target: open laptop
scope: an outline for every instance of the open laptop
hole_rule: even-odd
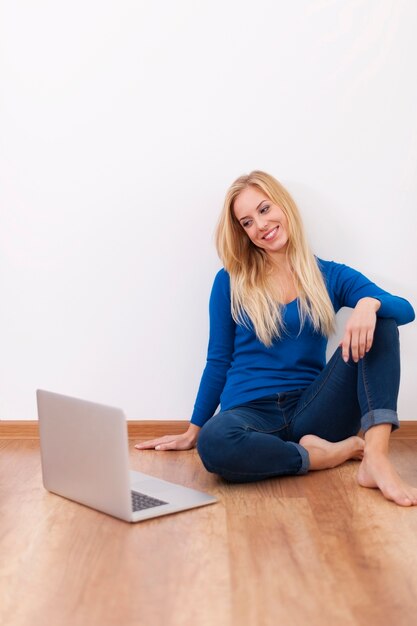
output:
[[[38,389],[37,394],[43,484],[47,490],[126,521],[135,522],[213,503],[218,500],[213,496],[138,472],[129,470],[127,431],[126,419],[122,410]]]

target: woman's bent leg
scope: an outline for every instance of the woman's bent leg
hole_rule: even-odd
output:
[[[277,424],[276,429],[263,427],[260,423],[259,413],[255,414],[247,407],[239,407],[233,410],[221,412],[211,418],[203,427],[199,434],[197,449],[205,468],[209,471],[218,474],[228,481],[237,482],[251,482],[277,476],[303,474],[308,471],[309,463],[308,454],[304,448],[297,443],[285,441],[279,437],[287,427]]]
[[[357,436],[352,436],[338,442],[331,442],[314,435],[304,435],[299,442],[306,449],[309,454],[311,470],[319,470],[333,468],[351,459],[360,460],[363,458],[364,450],[364,440]]]
[[[294,422],[293,434],[301,444],[305,441],[304,434],[311,433],[332,441],[336,441],[352,434],[350,427],[355,433],[360,421],[365,440],[364,455],[358,474],[358,481],[361,486],[380,489],[384,496],[402,506],[417,505],[417,489],[404,482],[397,473],[388,456],[389,439],[392,430],[398,428],[399,424],[396,410],[400,376],[400,361],[398,327],[392,319],[379,319],[376,326],[372,348],[357,365],[350,360],[346,365],[341,359],[340,348],[333,356],[319,378],[305,393],[301,398]]]
[[[389,440],[391,432],[390,424],[377,424],[367,430],[365,434],[365,450],[364,457],[359,469],[357,478],[360,485],[364,487],[373,488],[379,488],[385,498],[403,506],[408,506],[417,505],[417,488],[410,485],[401,479],[391,462],[388,455]]]
[[[378,319],[375,329],[372,348],[358,364],[358,398],[361,408],[361,427],[364,432],[377,424],[391,424],[393,430],[399,427],[397,412],[397,402],[400,380],[400,352],[398,327],[393,319]]]
[[[403,481],[390,461],[388,453],[391,430],[399,426],[396,410],[400,376],[400,364],[398,330],[392,320],[382,320],[383,324],[377,324],[376,329],[380,334],[375,350],[371,349],[368,359],[363,359],[360,381],[359,394],[360,401],[369,407],[368,412],[362,415],[362,427],[365,432],[365,446],[364,457],[358,472],[358,482],[362,487],[378,488],[387,499],[403,506],[417,505],[417,488],[411,486]],[[379,364],[384,361],[384,368]]]
[[[369,428],[378,424],[388,423],[393,428],[398,428],[399,423],[396,410],[399,386],[400,368],[398,329],[393,319],[379,319],[375,328],[374,341],[371,350],[356,364],[350,359],[348,363],[344,361],[339,347],[315,382],[305,390],[295,411],[292,426],[292,433],[295,441],[299,441],[303,435],[313,434],[329,441],[336,442],[356,434],[361,427],[365,433]]]

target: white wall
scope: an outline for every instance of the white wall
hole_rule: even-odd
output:
[[[416,270],[417,130],[416,35],[417,5],[413,0],[233,0],[175,1],[79,0],[64,3],[53,0],[2,0],[0,20],[1,147],[0,310],[0,419],[36,419],[34,389],[41,387],[123,407],[131,419],[189,419],[205,358],[207,335],[207,302],[213,276],[219,266],[212,235],[226,188],[235,177],[257,167],[273,173],[291,190],[304,215],[315,253],[359,268],[382,286],[417,303]],[[414,372],[417,324],[402,327],[403,366],[400,417],[417,420]]]

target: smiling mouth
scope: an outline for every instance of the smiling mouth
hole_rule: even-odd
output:
[[[275,227],[262,237],[264,239],[268,241],[269,240],[273,239],[278,230],[279,226],[277,226]]]

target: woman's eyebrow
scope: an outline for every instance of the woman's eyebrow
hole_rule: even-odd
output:
[[[259,209],[264,202],[268,202],[268,200],[267,199],[263,199],[258,205],[255,210],[256,212]],[[239,219],[240,223],[243,220],[250,218],[250,216],[245,216]]]

